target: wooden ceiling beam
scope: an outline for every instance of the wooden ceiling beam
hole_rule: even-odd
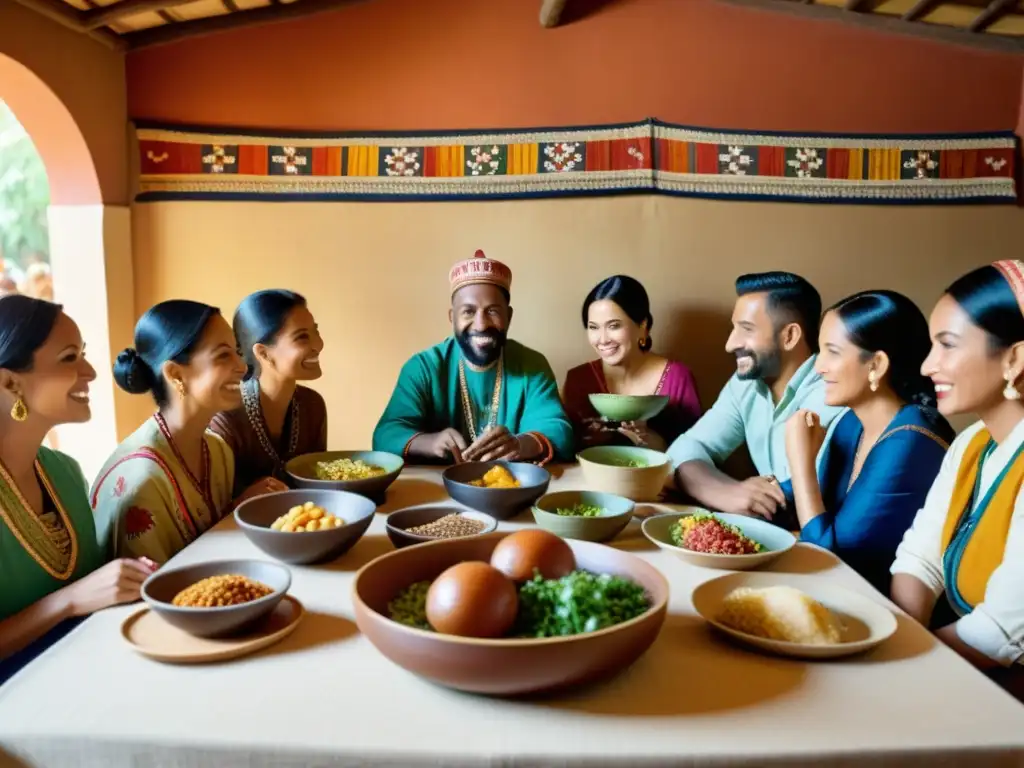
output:
[[[916,21],[933,10],[943,0],[918,0],[910,9],[901,16],[902,21]]]
[[[983,32],[990,26],[1012,10],[1017,6],[1017,0],[994,0],[973,20],[969,26],[969,31],[978,33]]]
[[[850,13],[836,7],[792,1],[783,3],[778,0],[717,0],[726,4],[774,14],[782,14],[866,28],[895,35],[906,36],[946,43],[976,50],[984,50],[1021,55],[1024,51],[1024,39],[1016,36],[991,34],[974,34],[965,29],[934,24],[904,22],[901,17],[870,13]]]
[[[539,17],[541,25],[546,28],[552,28],[557,26],[568,0],[542,0],[541,4]]]
[[[91,30],[107,26],[131,15],[147,12],[156,12],[193,2],[195,0],[122,0],[109,5],[96,8],[82,13],[83,23],[86,28]]]
[[[274,4],[240,12],[155,27],[121,35],[131,50],[171,43],[182,39],[215,33],[233,29],[288,20],[330,11],[366,0],[301,0],[287,4]]]
[[[87,12],[80,11],[60,0],[14,0],[20,4],[76,32],[82,33],[113,50],[122,50],[127,46],[120,36],[110,31],[99,29],[90,29],[85,24],[84,19]]]

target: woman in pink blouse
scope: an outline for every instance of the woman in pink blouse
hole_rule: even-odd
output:
[[[578,366],[568,372],[563,390],[564,405],[575,429],[578,444],[583,447],[616,443],[642,445],[657,450],[664,450],[699,418],[701,409],[694,376],[685,365],[652,353],[651,328],[653,324],[648,295],[640,282],[628,276],[618,275],[603,280],[587,295],[582,308],[582,319],[589,341],[599,356],[597,360]],[[664,410],[648,422],[616,423],[603,421],[590,403],[589,394],[666,395],[670,401]]]

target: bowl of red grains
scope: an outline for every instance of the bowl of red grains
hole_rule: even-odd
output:
[[[772,561],[792,548],[797,541],[792,533],[761,519],[723,513],[712,513],[696,507],[686,507],[682,513],[660,515],[646,519],[642,525],[643,534],[658,547],[672,552],[686,562],[702,567],[726,570],[748,570]]]
[[[497,529],[497,519],[484,513],[451,505],[429,505],[408,508],[396,511],[388,515],[386,522],[387,535],[396,548],[443,539],[472,537],[492,532]]]

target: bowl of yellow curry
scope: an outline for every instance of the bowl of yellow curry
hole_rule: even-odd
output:
[[[499,520],[505,520],[516,516],[530,507],[538,499],[546,493],[550,480],[550,474],[543,468],[532,464],[500,461],[488,462],[467,462],[453,466],[444,471],[443,478],[445,489],[451,498],[467,507],[487,514]]]
[[[285,469],[291,480],[291,485],[300,489],[346,491],[368,497],[379,504],[383,503],[388,487],[398,478],[404,467],[404,458],[393,454],[376,451],[330,451],[300,455],[287,462]]]

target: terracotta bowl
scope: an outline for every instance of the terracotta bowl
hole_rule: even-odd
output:
[[[291,586],[291,572],[284,566],[267,560],[234,560],[214,561],[158,570],[147,578],[142,587],[142,597],[149,607],[168,623],[192,635],[213,638],[228,636],[244,630],[273,611]],[[216,607],[179,607],[172,604],[173,599],[180,591],[205,578],[225,574],[237,574],[261,582],[274,590],[271,594],[250,602],[232,606]]]
[[[328,490],[291,490],[254,497],[238,506],[234,513],[236,523],[250,541],[263,552],[286,563],[305,564],[325,562],[340,557],[353,547],[371,525],[376,509],[373,501],[361,495],[349,492]],[[289,533],[273,530],[271,526],[277,518],[284,515],[293,507],[311,502],[344,521],[342,527],[319,531]]]
[[[403,589],[418,581],[433,580],[451,565],[468,560],[488,561],[496,544],[509,533],[498,532],[479,537],[438,541],[402,549],[377,558],[357,572],[353,588],[353,601],[358,628],[383,655],[408,671],[439,684],[463,691],[498,696],[513,696],[553,691],[600,680],[618,674],[642,655],[655,640],[665,620],[670,587],[664,576],[645,559],[597,543],[569,540],[579,568],[628,578],[645,587],[652,600],[652,607],[639,617],[602,630],[568,637],[529,639],[476,639],[436,633],[406,626],[388,619],[388,603]]]
[[[591,490],[621,496],[636,502],[651,502],[657,500],[671,474],[671,463],[667,454],[645,448],[628,446],[596,446],[581,451],[577,456],[586,485]],[[628,466],[632,462],[637,466]]]
[[[550,473],[542,467],[526,463],[496,461],[492,462],[468,462],[450,467],[443,472],[442,478],[446,491],[452,499],[470,508],[487,514],[498,520],[511,519],[531,507],[534,502],[546,493],[550,482]],[[491,467],[501,464],[521,483],[519,488],[489,488],[473,486],[468,483],[481,478]]]

